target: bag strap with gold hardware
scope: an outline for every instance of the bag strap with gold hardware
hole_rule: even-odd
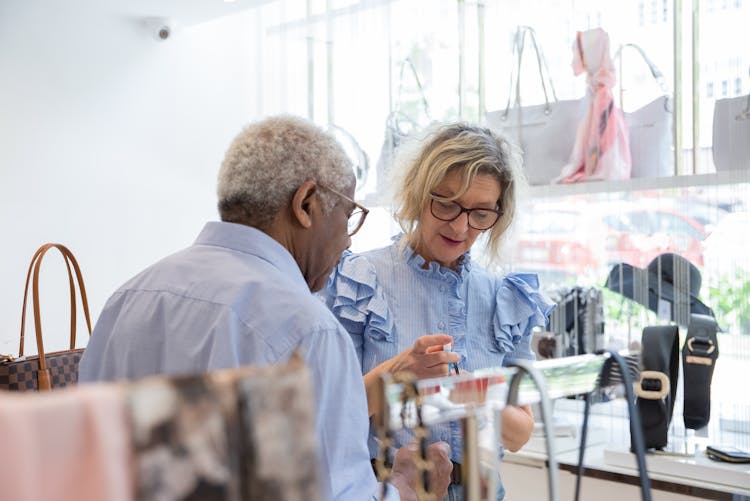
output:
[[[642,334],[640,361],[641,366],[640,379],[634,383],[636,399],[636,405],[643,428],[645,447],[650,448],[661,449],[667,445],[668,437],[668,430],[672,417],[676,394],[679,369],[679,345],[678,327],[674,325],[646,326]]]
[[[716,360],[719,354],[717,335],[717,324],[714,318],[707,315],[691,314],[685,343],[682,350],[683,370],[684,401],[683,416],[685,427],[691,429],[701,429],[709,423],[711,402],[710,393],[711,382]]]

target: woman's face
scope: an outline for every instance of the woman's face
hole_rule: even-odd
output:
[[[462,212],[454,221],[443,221],[433,216],[430,208],[431,200],[429,198],[422,211],[418,226],[418,240],[415,251],[428,262],[434,261],[444,266],[455,270],[458,264],[458,259],[469,250],[482,231],[472,228],[468,224],[468,213]],[[477,208],[496,209],[501,196],[501,187],[498,179],[490,174],[477,174],[472,181],[466,193],[455,201],[463,207],[469,209]],[[448,174],[431,192],[437,195],[448,198],[452,197],[460,191],[461,185],[461,172],[453,171]]]

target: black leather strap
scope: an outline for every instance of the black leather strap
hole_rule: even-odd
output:
[[[716,359],[719,353],[717,338],[717,324],[714,318],[706,315],[691,314],[686,339],[682,352],[684,388],[684,409],[683,414],[685,427],[691,429],[698,429],[707,425],[710,418],[710,387]]]
[[[667,434],[673,411],[676,393],[679,369],[678,326],[650,326],[643,329],[640,364],[641,368],[640,380],[635,383],[636,405],[643,428],[645,444],[646,448],[652,448],[661,449],[667,445]]]

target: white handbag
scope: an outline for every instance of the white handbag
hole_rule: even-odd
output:
[[[410,116],[402,110],[401,98],[404,80],[404,70],[409,69],[416,84],[423,113],[427,120],[431,120],[429,107],[420,78],[413,63],[408,58],[401,62],[399,74],[399,84],[394,109],[390,111],[386,119],[384,139],[376,166],[377,190],[382,193],[387,192],[391,183],[392,169],[397,149],[404,138],[419,128],[417,118]]]
[[[650,178],[671,176],[675,175],[673,145],[673,106],[672,97],[662,73],[641,47],[635,44],[625,44],[618,49],[613,59],[620,57],[623,48],[634,48],[648,66],[652,76],[662,91],[662,95],[640,108],[632,112],[625,112],[625,120],[628,126],[632,167],[631,178]]]
[[[717,172],[727,170],[750,169],[750,95],[716,100],[713,118],[713,158],[715,166]]]
[[[545,60],[533,29],[525,25],[517,28],[513,50],[515,61],[515,67],[511,73],[510,90],[506,109],[488,112],[485,117],[486,126],[499,132],[518,145],[523,150],[524,168],[529,183],[533,185],[548,184],[558,177],[563,167],[568,163],[575,140],[577,123],[585,111],[585,104],[583,100],[558,100],[556,96]],[[536,57],[545,100],[545,104],[522,106],[520,72],[525,39],[528,33]]]

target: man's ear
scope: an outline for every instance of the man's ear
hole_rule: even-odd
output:
[[[302,227],[306,228],[310,228],[314,222],[312,216],[314,207],[320,202],[316,195],[318,188],[314,181],[308,180],[303,183],[295,192],[292,199],[292,205],[291,207],[293,216]]]

